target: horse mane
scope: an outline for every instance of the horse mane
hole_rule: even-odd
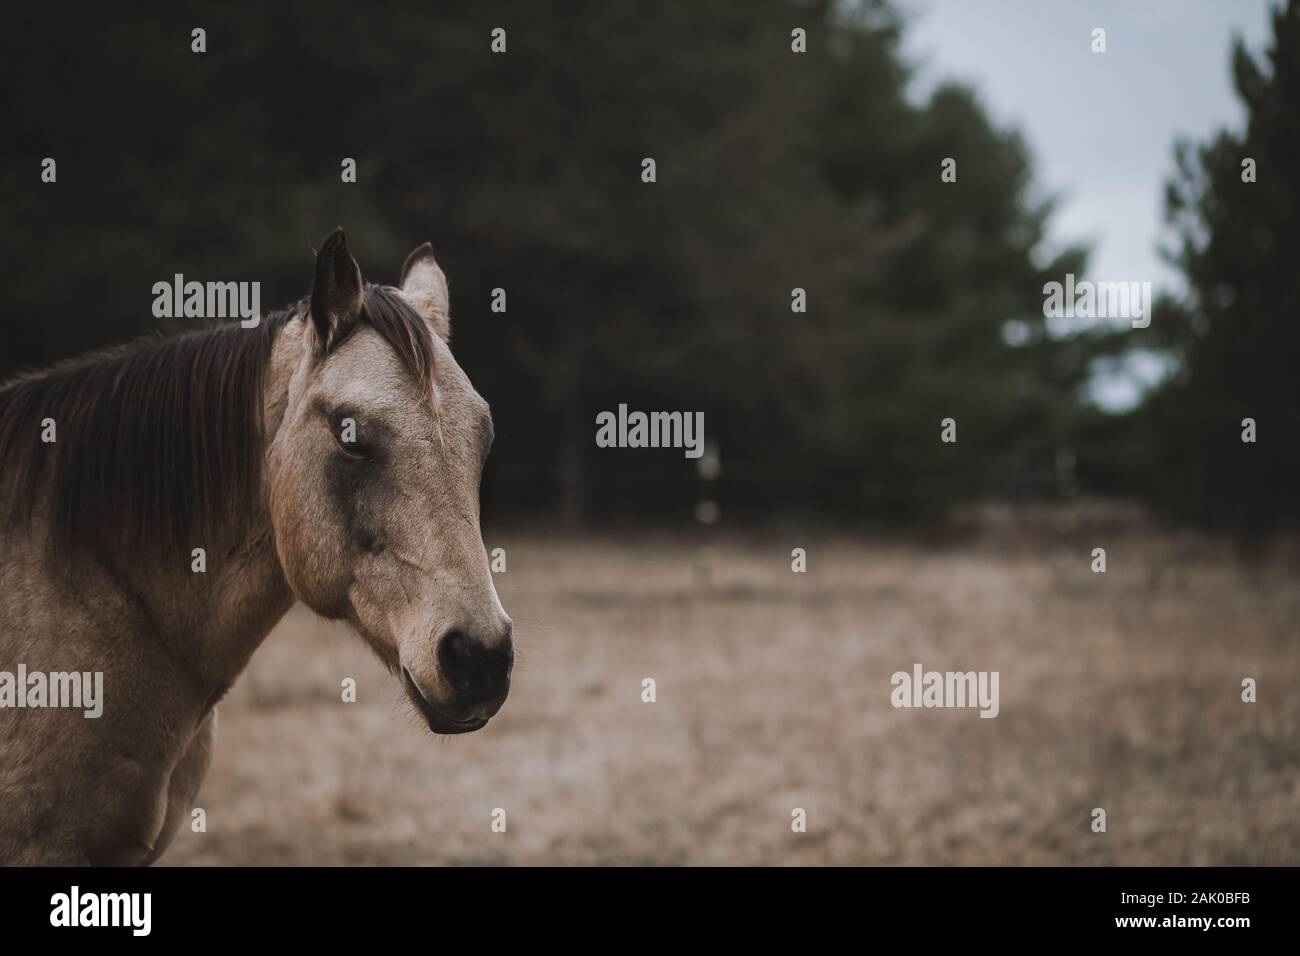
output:
[[[295,315],[309,322],[304,301],[264,317],[256,329],[243,329],[235,322],[161,338],[148,338],[81,356],[0,384],[0,457],[7,473],[0,476],[0,525],[11,531],[29,526],[42,493],[47,496],[46,520],[55,557],[66,560],[77,554],[144,554],[170,550],[187,557],[193,547],[213,548],[242,538],[260,508],[264,462],[263,396],[265,375],[276,337]],[[423,386],[432,384],[434,354],[430,329],[395,288],[366,285],[360,321],[376,329]],[[55,421],[55,442],[41,441],[44,419]]]

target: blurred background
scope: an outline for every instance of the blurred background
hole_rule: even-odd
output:
[[[308,292],[313,244],[341,224],[367,279],[395,283],[406,252],[429,239],[450,280],[455,354],[495,413],[497,440],[482,485],[486,543],[509,556],[497,588],[518,625],[522,659],[510,703],[483,733],[435,745],[358,642],[296,608],[222,708],[223,738],[204,793],[210,832],[181,834],[168,862],[516,862],[1293,863],[1300,859],[1296,588],[1300,395],[1292,369],[1300,340],[1300,3],[1263,0],[1077,4],[1012,0],[771,0],[702,4],[573,2],[156,6],[58,18],[25,8],[6,37],[0,376],[154,331],[152,284],[160,279],[261,280],[264,310]],[[892,710],[887,677],[919,660],[936,668],[1002,671],[1002,716]],[[1043,285],[1069,274],[1100,281],[1152,281],[1160,298],[1150,327],[1044,319]],[[598,449],[594,416],[617,406],[705,412],[705,467],[674,451]],[[357,705],[338,703],[339,675],[365,677]],[[1112,806],[1110,834],[1088,830],[1093,807]],[[490,834],[488,813],[511,807],[510,833]],[[1259,704],[1239,702],[1244,676],[1262,681]],[[809,809],[809,834],[789,832],[793,806]],[[57,159],[57,185],[40,182],[41,158]],[[657,677],[659,701],[641,702],[642,678]],[[1108,548],[1107,574],[1090,571],[1094,547]],[[958,421],[957,443],[938,441],[945,417]],[[794,547],[809,552],[807,574],[790,571]],[[943,158],[957,159],[957,182],[940,181]],[[791,52],[791,29],[806,30],[807,53]],[[193,28],[206,30],[207,53],[190,52]],[[1258,442],[1241,442],[1244,417],[1257,420]],[[656,159],[657,182],[641,182],[642,158]],[[342,159],[356,159],[357,182],[341,182]],[[793,288],[806,289],[807,312],[791,312]],[[1256,160],[1257,182],[1242,183],[1242,158]],[[495,27],[506,29],[506,54],[490,50]],[[1107,29],[1107,52],[1091,52],[1096,27]]]

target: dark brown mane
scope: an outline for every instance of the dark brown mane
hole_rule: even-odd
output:
[[[164,549],[187,559],[193,547],[214,548],[243,536],[262,496],[263,447],[263,384],[274,341],[287,322],[306,308],[300,306],[263,317],[257,329],[243,329],[236,323],[141,341],[76,358],[0,385],[0,520],[10,531],[29,524],[40,496],[46,496],[51,543],[62,558],[89,551],[157,557]],[[394,288],[366,285],[361,321],[371,325],[394,349],[412,374],[426,386],[432,382],[434,354],[429,328]],[[55,422],[56,442],[41,442],[43,420]]]

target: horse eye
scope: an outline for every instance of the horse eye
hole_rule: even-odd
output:
[[[350,442],[345,441],[342,437],[336,435],[336,443],[343,452],[350,457],[356,459],[367,460],[373,457],[373,451],[370,446],[361,443],[356,441]]]
[[[370,459],[373,454],[373,449],[357,437],[357,426],[355,420],[347,416],[335,422],[331,429],[336,443],[341,450],[350,457],[357,459]]]

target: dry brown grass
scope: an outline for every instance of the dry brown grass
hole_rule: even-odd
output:
[[[220,711],[218,752],[198,803],[207,810],[207,833],[182,832],[164,860],[170,864],[512,863],[689,864],[1273,864],[1300,862],[1300,590],[1290,561],[1241,565],[1224,549],[1191,539],[1113,532],[1101,543],[1070,533],[1035,544],[997,539],[929,547],[780,536],[722,540],[704,563],[698,541],[672,538],[491,540],[508,551],[509,571],[496,579],[503,602],[516,620],[520,652],[514,688],[503,712],[483,732],[453,739],[432,738],[359,640],[297,608],[268,640]],[[988,721],[972,711],[894,710],[888,678],[916,661],[938,670],[1000,670],[1001,715]],[[809,551],[809,573],[791,574],[789,552],[797,544]],[[1109,573],[1090,573],[1089,550],[1108,546]],[[1240,702],[1242,676],[1259,680],[1259,703]],[[1090,810],[1101,805],[1108,812],[1108,833],[1090,832]],[[341,703],[340,681],[358,679],[360,702]],[[809,832],[791,833],[793,807],[808,810]],[[658,702],[641,702],[642,678],[657,679]],[[508,832],[489,829],[495,807],[507,810]]]

